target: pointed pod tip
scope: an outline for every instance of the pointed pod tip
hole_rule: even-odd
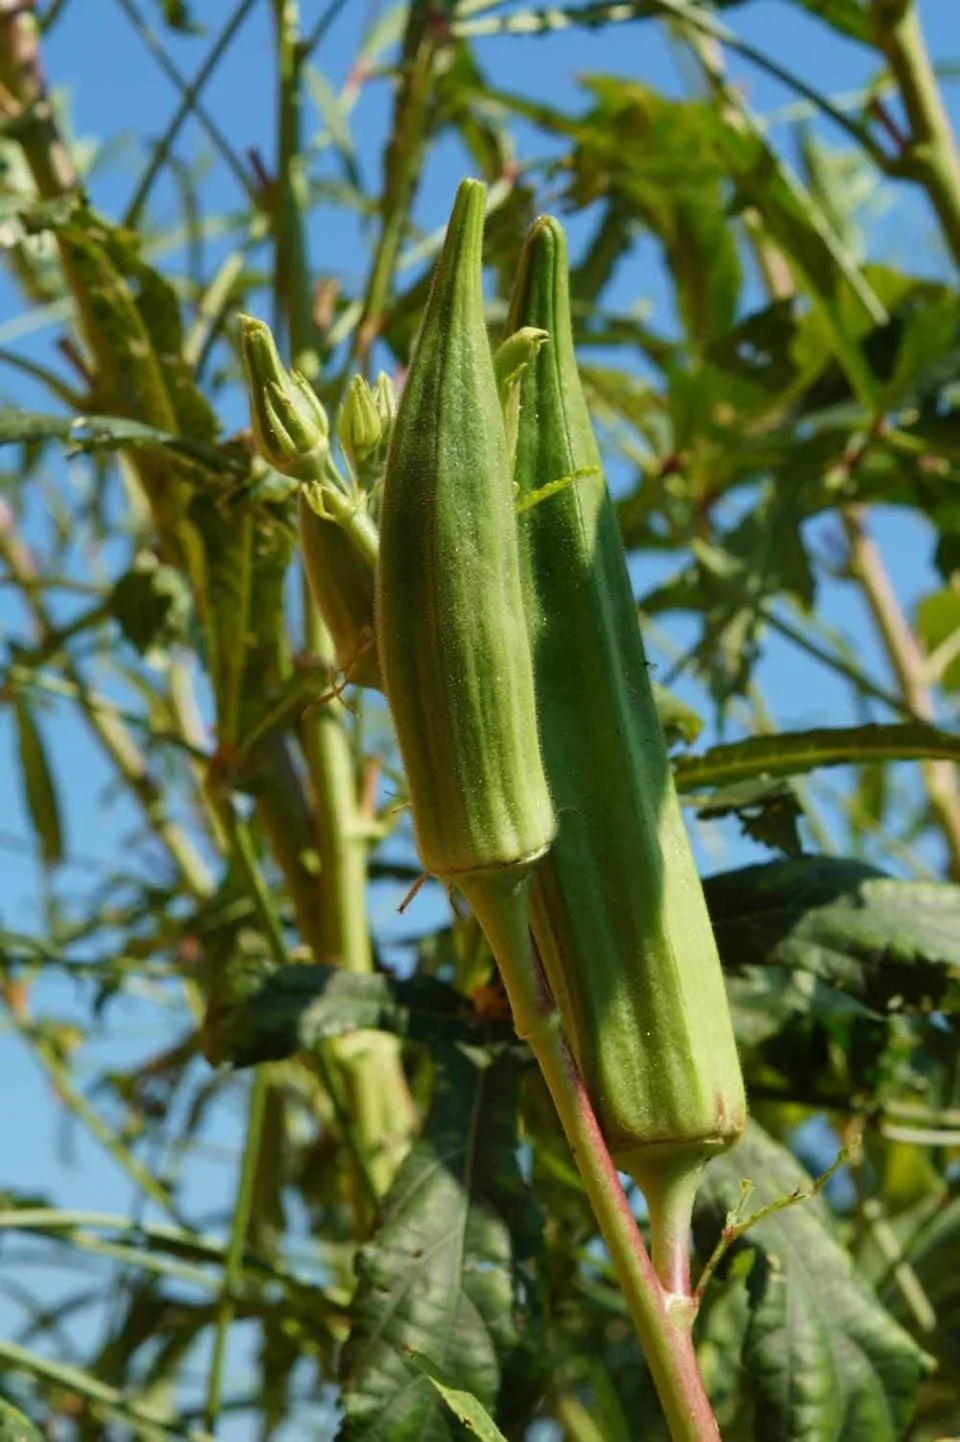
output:
[[[548,260],[558,267],[566,267],[567,249],[565,231],[561,224],[554,216],[542,215],[535,220],[528,233],[525,249],[537,253],[542,263]]]
[[[433,320],[448,314],[451,307],[465,305],[480,312],[482,308],[482,256],[487,187],[483,182],[468,178],[460,183],[446,229],[443,245],[438,259],[431,291],[424,317],[421,334],[429,332]],[[448,331],[450,323],[448,318],[444,323]],[[417,364],[415,351],[413,365]]]
[[[528,232],[520,255],[509,314],[508,327],[514,329],[529,326],[545,327],[556,337],[562,327],[569,328],[569,274],[565,231],[560,222],[551,215],[542,215],[535,220]]]
[[[484,182],[471,178],[466,178],[459,184],[447,229],[448,244],[452,238],[458,237],[461,244],[474,244],[481,247],[486,205],[487,188]]]

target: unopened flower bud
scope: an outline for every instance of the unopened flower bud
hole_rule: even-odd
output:
[[[280,360],[272,334],[267,324],[248,316],[241,316],[241,350],[247,381],[252,427],[258,451],[274,469],[294,479],[304,480],[314,477],[322,466],[329,449],[329,422],[325,411],[308,381],[296,372],[288,371]]]

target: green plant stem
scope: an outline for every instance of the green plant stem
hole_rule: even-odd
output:
[[[417,189],[427,134],[432,70],[439,38],[431,23],[431,5],[415,2],[410,5],[401,53],[397,94],[383,166],[383,184],[380,207],[380,230],[358,323],[354,331],[352,359],[364,366],[382,326],[402,241]]]
[[[229,835],[235,861],[246,882],[275,962],[279,966],[289,965],[290,961],[280,921],[263,877],[246,824],[240,821],[230,804],[223,807],[223,820]],[[338,1079],[330,1064],[327,1048],[321,1044],[314,1049],[320,1079],[326,1090],[344,1141],[351,1153],[368,1202],[372,1207],[380,1194],[364,1142],[359,1138],[341,1091]]]
[[[694,1300],[699,1303],[720,1262],[733,1243],[756,1225],[781,1211],[819,1196],[831,1179],[848,1161],[857,1149],[856,1145],[842,1147],[833,1163],[806,1188],[798,1188],[787,1195],[779,1197],[744,1218],[742,1214],[753,1188],[750,1182],[741,1182],[741,1197],[737,1207],[728,1214],[720,1237],[700,1276]]]
[[[843,522],[849,546],[849,568],[864,597],[904,700],[913,714],[930,723],[936,723],[936,712],[931,695],[925,683],[926,657],[903,612],[877,546],[867,530],[864,507],[850,506],[843,510]],[[947,847],[950,875],[955,880],[960,879],[960,786],[956,765],[945,760],[923,762],[923,772],[930,809]]]
[[[955,263],[960,268],[960,152],[926,45],[916,4],[895,0],[873,0],[872,10],[878,41],[897,83],[910,128],[909,138],[904,152],[892,169],[913,179],[923,186],[937,215],[943,234]]]
[[[238,1183],[229,1242],[223,1274],[223,1284],[218,1306],[212,1359],[209,1374],[204,1418],[205,1426],[213,1433],[216,1428],[221,1405],[222,1382],[228,1337],[235,1310],[235,1291],[243,1271],[243,1261],[253,1204],[269,1082],[267,1066],[261,1065],[255,1069],[249,1100],[245,1145]]]
[[[143,1222],[128,1215],[83,1210],[40,1208],[0,1210],[0,1231],[32,1232],[123,1259],[150,1270],[165,1270],[168,1274],[206,1289],[219,1290],[227,1249],[221,1242],[183,1227]],[[239,1280],[252,1290],[266,1283],[285,1289],[292,1308],[316,1314],[321,1311],[340,1326],[344,1320],[345,1304],[324,1293],[318,1286],[301,1278],[274,1258],[264,1257],[247,1247]],[[106,1243],[93,1234],[99,1229],[130,1237],[128,1242]]]
[[[29,122],[19,128],[18,137],[41,197],[47,198],[68,192],[76,186],[77,178],[69,153],[57,126],[39,62],[39,30],[35,13],[35,0],[0,0],[0,82],[29,118]]]
[[[312,54],[315,49],[322,43],[332,25],[345,8],[349,0],[332,0],[325,11],[319,17],[312,28],[304,38],[302,45],[302,52],[305,58]]]
[[[557,1420],[563,1428],[564,1442],[610,1442],[610,1438],[604,1436],[598,1425],[582,1402],[571,1393],[561,1393],[553,1403],[553,1410]]]
[[[358,809],[356,768],[343,722],[343,703],[333,699],[313,709],[302,721],[303,742],[314,791],[314,814],[321,865],[323,960],[335,962],[349,971],[364,973],[372,970],[372,955],[366,914],[368,835]],[[333,1052],[343,1061],[345,1080],[378,1193],[386,1192],[414,1126],[415,1114],[402,1069],[399,1046],[393,1037],[362,1034],[337,1043]],[[307,648],[324,658],[330,655],[328,639],[304,578],[303,595]]]
[[[351,971],[370,972],[373,962],[366,911],[368,836],[359,816],[356,767],[341,702],[333,700],[305,714],[299,730],[311,783],[313,822],[320,861],[318,945],[317,959],[338,964]],[[295,361],[310,368],[316,339],[308,302],[307,256],[302,217],[305,200],[301,166],[301,72],[304,53],[299,41],[299,15],[296,0],[273,0],[279,56],[277,194],[274,228],[274,319],[286,331]],[[358,1139],[357,1151],[363,1155],[365,1184],[377,1197],[387,1190],[414,1126],[414,1111],[402,1067],[400,1050],[395,1038],[365,1034],[331,1045],[329,1054],[339,1060]],[[304,577],[302,586],[306,651],[328,661],[333,651]],[[364,517],[352,505],[342,519],[362,528]],[[375,532],[367,543],[375,546]]]
[[[563,1032],[560,1017],[534,955],[528,933],[527,880],[506,873],[498,875],[488,873],[457,881],[485,932],[496,957],[511,1004],[516,1034],[529,1043],[550,1091],[649,1366],[674,1442],[701,1442],[718,1437],[718,1429],[700,1376],[692,1336],[693,1312],[686,1299],[673,1298],[659,1280],[631,1212],[577,1066]]]
[[[293,759],[287,737],[279,730],[265,736],[251,749],[248,769],[254,773],[249,786],[257,801],[257,817],[289,892],[299,934],[317,962],[325,958],[326,948],[319,858],[311,813]]]

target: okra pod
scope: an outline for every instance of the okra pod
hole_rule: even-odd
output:
[[[654,700],[622,545],[576,364],[570,316],[565,238],[557,221],[542,217],[527,238],[512,299],[508,329],[542,328],[551,336],[520,377],[514,478],[522,500],[562,477],[579,477],[519,515],[526,613],[532,650],[543,756],[558,818],[557,840],[532,873],[530,910],[535,941],[611,1152],[645,1190],[653,1215],[678,1187],[691,1200],[701,1160],[735,1141],[746,1121],[743,1086],[717,950],[676,795]]]
[[[465,180],[458,192],[394,427],[381,504],[377,624],[381,670],[405,766],[420,857],[427,872],[460,883],[479,874],[520,875],[549,845],[555,825],[540,755],[531,656],[524,622],[518,543],[507,445],[484,317],[481,262],[485,187]]]

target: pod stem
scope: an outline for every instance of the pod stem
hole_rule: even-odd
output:
[[[527,910],[527,878],[507,869],[501,873],[473,874],[457,883],[483,929],[495,955],[510,1001],[517,1034],[531,1046],[554,1102],[657,1389],[674,1442],[706,1442],[720,1435],[700,1374],[691,1333],[691,1309],[673,1306],[672,1289],[661,1284],[627,1201],[580,1072],[564,1034],[561,1019],[529,937]]]
[[[322,510],[316,511],[338,525],[350,536],[359,553],[375,570],[378,558],[379,546],[376,526],[367,513],[358,492],[347,491],[329,457],[318,460],[302,473],[300,479],[309,505],[311,493],[319,499]]]
[[[642,1191],[648,1205],[653,1266],[670,1307],[689,1313],[691,1324],[694,1313],[690,1280],[690,1243],[693,1206],[703,1169],[703,1161],[677,1157],[654,1165],[627,1169]]]

